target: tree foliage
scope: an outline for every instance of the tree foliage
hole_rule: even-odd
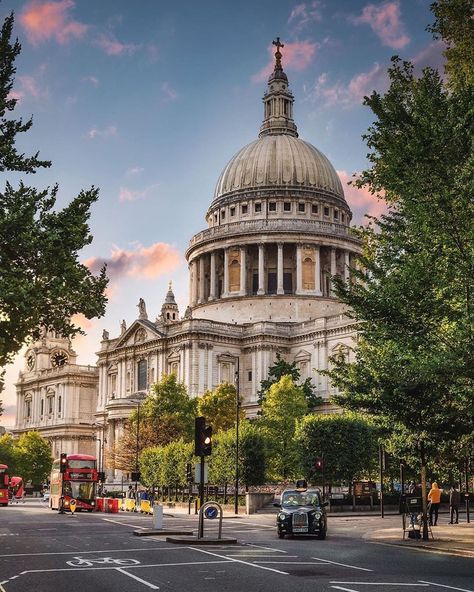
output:
[[[268,378],[261,381],[260,390],[257,392],[259,405],[262,405],[267,393],[272,385],[278,382],[285,375],[291,376],[292,380],[296,384],[300,381],[301,375],[299,370],[295,362],[289,363],[283,359],[279,353],[277,353],[275,362],[268,370]],[[322,403],[322,398],[316,395],[314,386],[310,378],[308,378],[300,385],[306,398],[309,408],[313,409]]]
[[[25,482],[31,481],[34,484],[38,485],[44,483],[50,476],[53,461],[49,442],[45,439],[37,432],[31,431],[22,435],[15,444],[17,460],[17,464],[16,469]]]
[[[104,293],[107,283],[104,267],[96,277],[78,259],[79,252],[92,241],[88,224],[91,206],[98,198],[98,190],[93,187],[87,191],[82,191],[62,210],[55,210],[58,186],[39,191],[20,182],[17,188],[7,181],[0,198],[0,367],[9,363],[27,339],[38,338],[42,327],[50,328],[65,336],[83,332],[70,321],[73,314],[81,313],[88,319],[104,315],[106,300]],[[17,135],[29,131],[33,119],[26,121],[9,117],[17,102],[12,93],[15,71],[14,61],[22,49],[18,41],[11,42],[14,18],[12,14],[4,20],[0,36],[0,172],[33,173],[40,167],[49,167],[51,162],[39,160],[38,155],[28,156],[18,152],[16,145]]]
[[[270,387],[262,404],[261,417],[257,422],[266,439],[268,447],[269,476],[273,479],[285,479],[297,476],[298,466],[298,456],[294,441],[294,436],[297,422],[308,412],[308,406],[306,398],[301,387],[296,386],[291,376],[285,375]]]
[[[143,484],[154,487],[173,486],[182,486],[186,485],[186,464],[192,460],[193,451],[191,443],[186,443],[181,439],[175,442],[171,442],[167,445],[147,448],[140,454],[140,462],[141,480]]]
[[[307,415],[298,424],[295,435],[295,439],[303,473],[309,481],[321,483],[322,475],[315,467],[315,460],[323,457],[325,478],[326,482],[333,483],[343,482],[350,483],[353,479],[368,478],[377,467],[378,433],[374,425],[362,418],[351,414],[335,415]]]
[[[198,411],[198,415],[204,416],[212,427],[214,433],[227,430],[234,426],[236,422],[236,390],[235,386],[227,382],[218,385],[214,391],[206,391],[203,396],[199,398],[197,403]],[[244,419],[245,413],[240,408],[239,413],[240,419]]]

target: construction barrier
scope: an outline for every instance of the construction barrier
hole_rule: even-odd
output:
[[[106,498],[107,500],[106,511],[109,513],[118,513],[119,511],[119,499],[115,498]]]
[[[96,500],[96,511],[103,512],[104,510],[104,498],[102,497],[97,497]]]
[[[153,509],[150,500],[141,500],[140,503],[140,508],[139,508],[141,513],[152,514],[153,514]]]
[[[122,505],[122,509],[126,511],[135,511],[136,504],[135,499],[124,498]]]

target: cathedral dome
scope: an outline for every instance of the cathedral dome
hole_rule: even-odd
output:
[[[312,145],[288,133],[269,133],[263,135],[240,150],[233,157],[222,172],[217,183],[214,196],[214,202],[219,201],[222,197],[236,193],[247,193],[277,186],[283,189],[309,189],[328,196],[344,199],[344,194],[341,182],[334,168],[326,157]]]

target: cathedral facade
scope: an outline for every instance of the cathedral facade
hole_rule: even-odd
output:
[[[355,323],[345,315],[345,308],[332,291],[331,276],[339,275],[350,281],[349,270],[361,244],[350,232],[351,213],[339,177],[328,159],[311,144],[299,138],[293,115],[294,99],[281,63],[281,46],[278,41],[274,67],[263,98],[264,114],[258,137],[234,155],[219,176],[214,195],[205,215],[207,227],[192,237],[185,254],[189,270],[189,305],[181,317],[170,285],[163,305],[155,319],[149,318],[145,302],[139,301],[137,318],[128,328],[122,322],[120,335],[111,338],[105,330],[98,354],[97,400],[91,422],[101,425],[101,441],[111,448],[123,432],[125,422],[147,394],[150,386],[164,374],[175,372],[191,396],[199,396],[224,381],[235,382],[238,376],[240,398],[249,417],[258,411],[257,392],[277,354],[298,366],[302,379],[311,378],[319,395],[327,401],[331,393],[327,378],[317,371],[327,369],[329,357],[342,349],[350,352],[356,335]],[[108,465],[109,478],[117,477],[114,467]]]

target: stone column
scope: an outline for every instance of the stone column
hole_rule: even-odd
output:
[[[226,247],[224,250],[224,281],[223,292],[222,296],[227,298],[229,291],[229,257],[228,250]]]
[[[277,246],[278,251],[277,254],[277,294],[284,295],[283,274],[283,243],[278,243]]]
[[[243,296],[247,295],[246,276],[247,278],[246,267],[246,248],[243,246],[241,246],[240,249],[240,295]]]
[[[204,302],[205,298],[205,272],[204,268],[205,260],[203,254],[199,259],[199,298],[198,303],[200,304]]]
[[[264,259],[264,247],[263,243],[258,245],[259,250],[258,257],[258,288],[257,295],[263,295],[265,294]]]
[[[196,305],[198,301],[198,280],[197,276],[198,264],[198,260],[194,259],[192,262],[192,306]]]
[[[193,306],[193,262],[191,261],[188,266],[189,281],[188,288],[188,301],[190,306]]]
[[[335,276],[336,274],[336,250],[335,248],[331,248],[330,253],[330,270],[331,276]],[[330,283],[330,296],[334,296],[334,290],[332,280]]]
[[[350,261],[350,252],[346,250],[345,252],[344,250],[344,279],[346,283],[349,283],[350,279],[350,273],[349,269]]]
[[[302,294],[302,246],[299,244],[297,244],[296,249],[296,294]]]
[[[210,254],[210,285],[209,300],[214,300],[216,297],[216,258],[215,260],[216,255],[214,251]]]
[[[315,294],[319,296],[323,295],[322,294],[321,285],[321,265],[320,260],[321,262],[320,251],[320,246],[315,246]]]

